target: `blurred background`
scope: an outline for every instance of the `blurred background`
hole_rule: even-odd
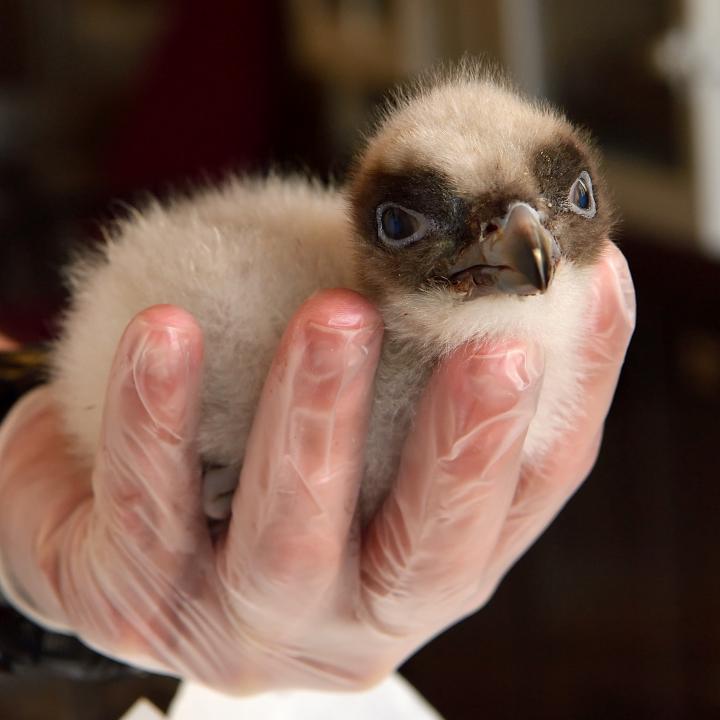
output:
[[[50,338],[63,297],[59,268],[72,251],[98,240],[102,224],[151,192],[160,196],[237,171],[300,170],[341,178],[374,107],[390,86],[440,61],[479,54],[504,66],[527,92],[550,99],[594,133],[604,151],[607,172],[623,221],[615,238],[630,261],[638,290],[639,321],[595,471],[553,526],[515,568],[485,609],[440,637],[406,663],[401,672],[450,720],[470,718],[720,718],[720,494],[716,488],[720,407],[720,49],[720,4],[712,0],[606,0],[600,4],[557,0],[176,0],[0,0],[0,329],[28,342]],[[173,684],[148,678],[97,683],[49,680],[13,690],[0,680],[0,718],[115,718],[139,692],[155,693],[160,704],[172,694]]]

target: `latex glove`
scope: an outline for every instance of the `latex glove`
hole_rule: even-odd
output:
[[[327,291],[310,299],[289,324],[266,382],[254,423],[228,533],[213,542],[201,510],[201,478],[194,446],[202,349],[201,333],[188,314],[165,305],[144,311],[131,323],[120,344],[108,389],[102,444],[92,472],[79,466],[68,452],[49,389],[39,389],[18,403],[0,431],[0,582],[19,609],[47,625],[72,632],[106,654],[146,667],[190,678],[228,692],[246,693],[284,687],[356,689],[377,682],[440,630],[482,606],[514,561],[539,535],[583,480],[593,463],[634,320],[632,283],[622,256],[612,247],[597,269],[587,346],[584,414],[550,454],[544,467],[520,470],[523,439],[533,414],[543,371],[541,350],[519,342],[461,349],[440,365],[423,396],[393,492],[362,538],[353,520],[373,380],[382,334],[380,318],[369,302],[348,291]]]

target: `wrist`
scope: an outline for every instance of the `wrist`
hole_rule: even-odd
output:
[[[92,651],[70,634],[48,629],[37,623],[30,604],[23,602],[20,590],[12,585],[4,575],[9,574],[2,557],[2,547],[0,547],[0,674],[31,674],[35,672],[51,673],[56,675],[86,679],[107,679],[129,673],[141,672]],[[46,354],[42,348],[22,348],[5,352],[0,351],[0,422],[20,398],[36,386],[45,381],[47,373]],[[18,508],[12,507],[13,513],[17,514]],[[17,537],[12,545],[16,547]]]

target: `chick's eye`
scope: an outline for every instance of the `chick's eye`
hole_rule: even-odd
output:
[[[377,210],[378,235],[383,242],[395,247],[402,247],[418,240],[424,235],[427,228],[427,222],[421,214],[396,204],[386,203],[379,206]]]
[[[582,180],[578,180],[576,187],[575,196],[575,200],[574,204],[582,209],[587,210],[589,206],[589,194],[588,190],[586,186]]]
[[[382,228],[385,234],[389,239],[400,240],[413,235],[417,228],[418,223],[415,218],[403,210],[397,207],[390,207],[385,210],[382,215]]]
[[[587,172],[583,171],[573,184],[570,190],[568,199],[571,210],[577,214],[590,218],[594,216],[596,212],[596,208],[592,185],[592,180]]]

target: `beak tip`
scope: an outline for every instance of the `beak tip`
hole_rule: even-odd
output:
[[[540,247],[535,247],[532,252],[537,272],[537,278],[538,282],[536,283],[537,289],[541,292],[545,292],[549,286],[550,276],[550,267],[547,258]]]

